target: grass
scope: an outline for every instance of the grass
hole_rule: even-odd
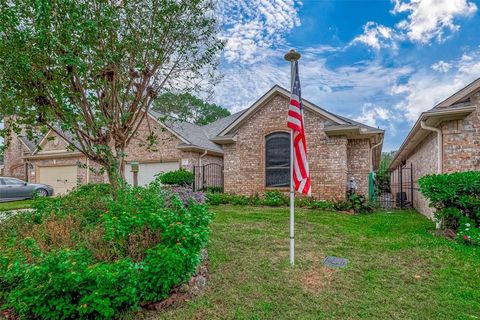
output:
[[[9,210],[14,210],[30,208],[33,200],[19,200],[21,201],[2,202],[0,202],[0,211]]]
[[[216,215],[209,247],[211,279],[207,291],[202,295],[177,308],[147,315],[151,319],[480,319],[480,248],[465,246],[431,235],[435,224],[414,211],[403,211],[356,216],[343,215],[338,213],[307,210],[296,210],[296,241],[297,258],[295,268],[290,268],[288,261],[288,208],[274,208],[221,206],[212,208]],[[322,259],[327,255],[343,257],[349,260],[348,268],[332,270],[322,267]]]

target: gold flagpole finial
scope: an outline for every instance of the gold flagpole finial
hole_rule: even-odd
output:
[[[286,55],[285,53],[284,59],[291,62],[294,62],[299,60],[301,56],[302,55],[294,50],[296,49],[291,49]]]

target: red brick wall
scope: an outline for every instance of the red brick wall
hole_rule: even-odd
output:
[[[5,150],[4,157],[4,169],[3,176],[13,177],[24,180],[27,180],[26,163],[22,157],[27,154],[29,154],[29,150],[25,146],[20,140],[15,133],[12,133],[12,136],[9,147]]]
[[[443,172],[447,173],[452,172],[475,170],[480,170],[480,108],[479,97],[474,97],[473,101],[477,106],[476,110],[463,120],[448,121],[441,124],[443,140]],[[428,217],[433,217],[434,210],[428,206],[429,203],[418,190],[418,179],[427,174],[433,174],[437,172],[437,134],[432,132],[422,142],[407,159],[407,166],[413,163],[414,197],[413,202],[415,209]]]
[[[414,185],[413,196],[413,205],[416,210],[428,217],[432,218],[434,210],[429,207],[429,202],[420,192],[418,188],[418,179],[427,174],[433,174],[437,172],[437,133],[432,132],[418,145],[413,153],[406,159],[406,166],[409,167],[413,164],[413,181]],[[399,185],[399,180],[398,173],[396,170],[391,178],[392,185]],[[392,196],[395,197],[396,192],[399,192],[399,188],[396,187],[392,188]],[[403,176],[405,181],[409,177],[407,172]],[[410,194],[407,194],[408,200],[410,200]]]
[[[354,177],[357,184],[357,192],[366,196],[368,196],[368,178],[370,170],[370,163],[369,154],[370,143],[369,139],[358,139],[353,140],[349,140],[347,145],[348,167],[348,180],[350,177]]]
[[[468,171],[473,170],[480,170],[480,103],[477,99],[477,107],[475,111],[463,120],[451,121],[447,122],[442,125],[443,141],[444,139],[443,154],[444,159],[443,166],[444,172]]]
[[[225,191],[235,193],[248,195],[261,194],[266,191],[265,184],[265,136],[276,131],[289,131],[286,125],[286,117],[288,106],[288,99],[280,95],[275,95],[238,129],[235,143],[224,146],[225,184]],[[356,142],[349,143],[346,137],[328,137],[324,131],[324,127],[330,121],[315,113],[305,109],[305,122],[310,171],[312,178],[312,195],[317,198],[328,199],[345,197],[348,174],[350,172],[363,179],[365,167],[368,175],[368,141]],[[350,163],[353,167],[349,168],[348,151],[349,145],[355,148],[350,153],[352,157],[357,155],[361,158],[358,162],[352,158]],[[360,164],[361,159],[366,159],[364,164]],[[364,191],[364,185],[362,181],[360,186]],[[281,191],[287,191],[289,188],[282,188]]]

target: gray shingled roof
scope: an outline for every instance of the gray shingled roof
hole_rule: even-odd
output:
[[[157,112],[151,110],[150,113],[154,118],[159,119],[166,126],[193,146],[218,152],[223,153],[223,150],[221,146],[211,141],[210,140],[210,136],[206,129],[206,126],[201,126],[187,122],[178,121],[169,119],[165,120],[162,119],[163,115],[161,113]]]
[[[183,139],[186,143],[179,144],[179,146],[192,146],[217,152],[223,153],[222,146],[213,142],[210,140],[216,136],[246,112],[250,107],[234,114],[220,119],[212,123],[202,126],[201,126],[187,122],[172,120],[165,120],[164,115],[158,112],[151,110],[149,112],[151,116],[160,121],[168,128]],[[341,119],[350,124],[360,126],[369,130],[379,130],[379,129],[371,127],[339,115],[331,113],[313,104],[311,104],[318,108]],[[32,152],[36,149],[37,143],[31,141],[24,137],[20,137]],[[67,138],[71,138],[69,134],[61,133]]]
[[[219,119],[216,121],[212,123],[206,125],[202,127],[207,133],[209,138],[212,138],[216,136],[227,127],[232,123],[238,119],[248,108],[246,109],[226,117]]]
[[[19,136],[19,138],[23,143],[29,150],[31,152],[33,152],[36,148],[38,144],[38,142],[30,140],[27,137],[23,136]],[[37,140],[40,141],[41,139]]]

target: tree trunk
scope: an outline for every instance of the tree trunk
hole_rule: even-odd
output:
[[[124,154],[123,150],[116,149],[116,155],[111,155],[111,159],[108,159],[104,167],[107,173],[109,181],[113,189],[116,190],[120,187],[125,184],[124,173],[124,167],[125,169],[124,160]]]

